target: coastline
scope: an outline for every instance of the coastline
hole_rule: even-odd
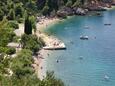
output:
[[[43,38],[44,41],[47,46],[51,45],[55,42],[59,42],[60,41],[57,37],[51,36],[48,35],[43,32],[43,30],[49,27],[51,27],[51,26],[56,24],[60,22],[60,21],[64,21],[58,18],[45,18],[43,19],[39,22],[36,24],[37,29],[35,34],[39,37]],[[40,55],[36,56],[32,56],[34,57],[34,63],[32,65],[35,70],[35,73],[37,73],[37,77],[42,80],[45,75],[46,72],[45,67],[45,61],[46,63],[45,58],[47,58],[49,56],[50,52],[51,51],[45,50],[43,48],[39,51],[37,52],[41,55],[39,56]],[[24,24],[19,24],[19,29],[17,29],[14,31],[17,36],[21,37],[22,34],[24,34],[24,30],[23,32],[24,28]],[[50,42],[54,41],[53,42],[53,43]]]
[[[53,36],[49,36],[43,32],[43,30],[49,27],[51,27],[51,26],[56,24],[60,22],[61,20],[62,22],[62,20],[58,18],[54,18],[50,19],[46,18],[40,21],[40,22],[36,24],[37,28],[36,34],[38,37],[42,37],[46,45],[47,46],[51,45],[52,40],[53,41],[58,41],[56,42],[61,41],[59,39]],[[49,58],[48,57],[50,53],[50,51],[46,50],[44,50],[43,48],[37,53],[41,54],[39,55],[43,57],[41,58],[36,59],[38,60],[38,65],[36,69],[38,78],[41,80],[43,79],[45,75],[47,70],[45,68],[45,61],[46,63],[45,58]]]
[[[111,6],[111,8],[105,7],[106,10],[111,10],[115,9],[115,6]]]
[[[36,24],[37,28],[36,34],[38,37],[42,37],[44,39],[45,43],[49,45],[51,41],[55,39],[59,41],[59,39],[58,38],[51,35],[51,36],[48,35],[43,32],[43,30],[48,28],[62,21],[65,21],[63,20],[62,20],[56,17],[56,18],[49,19],[47,18],[42,19],[41,21]],[[38,61],[39,66],[37,68],[37,74],[38,78],[42,80],[43,79],[45,75],[47,70],[45,68],[45,61],[46,63],[45,58],[49,58],[48,57],[51,52],[47,50],[44,50],[43,48],[37,53],[41,53],[40,54],[43,58],[44,59],[39,58]],[[112,8],[106,8],[108,11],[111,10],[115,9],[115,6],[110,7]],[[74,16],[75,15],[71,16],[68,16],[67,19],[68,19]]]
[[[54,18],[45,18],[41,20],[41,21],[36,24],[37,29],[36,34],[38,37],[42,37],[44,40],[46,44],[50,44],[50,40],[51,41],[55,39],[60,40],[58,38],[53,36],[49,36],[43,32],[43,30],[48,28],[62,21],[65,21],[61,19],[60,19],[56,17]],[[43,48],[37,53],[41,53],[39,54],[44,58],[38,58],[37,61],[35,60],[37,65],[35,66],[35,70],[37,74],[37,77],[42,80],[44,77],[47,70],[45,70],[45,62],[47,61],[44,59],[49,57],[47,56],[51,53],[49,52],[51,51],[45,50]],[[20,29],[17,31],[19,35],[19,36],[23,33],[25,33],[21,30],[24,28],[21,28],[25,26],[24,25],[20,25],[21,29]],[[115,9],[115,6],[111,7],[113,8],[108,8],[108,10],[110,10]],[[68,19],[72,17],[71,15],[70,17],[66,18]],[[20,35],[19,33],[20,31]]]
[[[60,21],[61,21],[59,18],[55,17],[53,18],[47,18],[41,19],[41,21],[36,24],[37,30],[38,31],[42,32],[42,30],[47,28],[59,22]],[[37,33],[38,33],[38,32],[37,31]]]

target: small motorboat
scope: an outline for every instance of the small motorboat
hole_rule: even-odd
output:
[[[103,25],[110,25],[108,26],[112,25],[110,23],[107,23]]]
[[[88,26],[84,26],[85,29],[90,29],[90,27]]]
[[[81,56],[80,55],[79,60],[82,60],[83,58],[83,56]]]
[[[88,36],[80,36],[80,39],[84,40],[88,40],[89,39]]]
[[[109,76],[105,75],[104,78],[105,80],[109,80]]]

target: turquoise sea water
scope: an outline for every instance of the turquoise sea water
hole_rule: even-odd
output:
[[[53,51],[53,53],[45,60],[47,60],[46,65],[47,70],[52,70],[55,72],[56,76],[60,78],[65,82],[67,86],[69,85],[70,86],[115,86],[115,11],[110,11],[106,12],[103,12],[103,16],[102,17],[96,16],[77,16],[73,17],[70,19],[68,19],[64,22],[59,23],[54,26],[53,26],[45,31],[46,32],[53,35],[58,37],[60,39],[66,44],[67,48],[67,50],[57,51]],[[89,36],[89,40],[80,40],[80,35],[87,35]],[[113,25],[109,26],[105,26],[104,23],[110,23]],[[106,74],[109,78],[109,80],[105,80],[104,77]],[[91,28],[89,29],[85,29],[84,26],[88,26]],[[59,61],[59,63],[56,62],[57,58]],[[80,59],[80,57],[83,57],[83,59]],[[96,40],[95,38],[96,36]]]

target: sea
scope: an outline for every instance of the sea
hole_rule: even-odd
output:
[[[89,16],[72,16],[72,17],[59,22],[56,24],[44,30],[45,33],[55,36],[64,42],[67,48],[68,49],[64,50],[51,51],[50,55],[46,59],[45,66],[46,64],[46,70],[50,71],[54,71],[55,74],[57,78],[59,78],[63,80],[66,86],[115,86],[115,10],[111,10],[107,11],[101,12],[102,16],[91,15]],[[80,36],[88,36],[88,40],[82,40],[81,41]],[[58,64],[57,62],[58,59]]]

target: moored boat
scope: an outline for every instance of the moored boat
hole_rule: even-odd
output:
[[[87,36],[80,36],[80,39],[84,40],[88,40],[90,38]]]

